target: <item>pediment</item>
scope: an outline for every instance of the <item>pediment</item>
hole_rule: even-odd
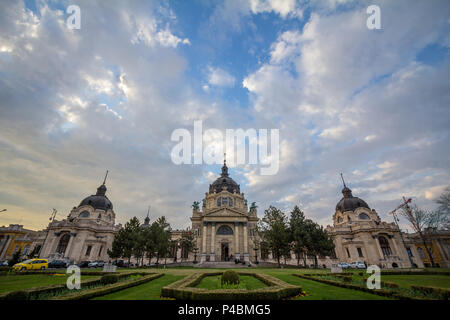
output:
[[[246,216],[246,215],[239,211],[232,208],[217,208],[219,209],[215,209],[209,212],[204,216],[208,217],[242,217]]]

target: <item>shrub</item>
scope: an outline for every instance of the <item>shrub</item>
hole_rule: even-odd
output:
[[[28,300],[29,298],[29,294],[25,291],[13,291],[4,296],[4,300]]]
[[[399,285],[395,283],[389,282],[387,282],[381,281],[381,285],[389,288],[399,288]]]
[[[222,287],[225,283],[225,285],[233,285],[238,284],[240,283],[240,279],[238,274],[234,271],[230,270],[226,270],[222,275],[221,279],[221,283]]]
[[[101,277],[100,282],[105,285],[110,284],[112,284],[118,282],[119,278],[117,275],[109,274]]]
[[[448,300],[450,296],[450,289],[425,286],[410,285],[412,286],[410,286],[413,291],[417,291],[427,295],[431,294],[432,295],[438,296],[439,298],[444,300]]]
[[[236,289],[219,289],[213,290],[197,288],[193,287],[193,284],[198,283],[206,276],[216,275],[216,273],[208,273],[195,273],[180,280],[172,283],[162,288],[161,293],[161,297],[168,297],[183,300],[277,300],[299,295],[302,291],[301,287],[288,284],[279,279],[265,274],[242,272],[238,272],[239,275],[245,275],[254,276],[269,286],[263,288],[254,290]]]

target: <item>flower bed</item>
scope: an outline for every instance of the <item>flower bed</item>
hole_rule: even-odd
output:
[[[333,280],[329,278],[323,277],[315,277],[307,275],[301,274],[293,274],[294,276],[323,283],[340,287],[362,291],[382,296],[390,297],[395,299],[408,300],[421,300],[440,299],[437,297],[430,297],[425,295],[419,296],[414,295],[413,291],[403,289],[398,287],[398,285],[394,283],[384,282],[380,283],[386,288],[380,289],[370,289],[360,284],[345,282],[337,280]]]
[[[253,276],[267,285],[267,287],[253,290],[237,289],[215,289],[211,290],[207,289],[195,288],[205,277],[223,274],[220,272],[204,272],[202,273],[195,273],[169,285],[161,289],[161,296],[183,300],[277,300],[294,296],[301,294],[302,290],[301,287],[288,284],[274,277],[265,274],[244,272],[238,272],[239,275]]]
[[[50,300],[86,300],[105,295],[112,293],[132,287],[151,281],[165,275],[162,273],[158,274],[154,274],[144,273],[143,277],[136,279],[132,279],[103,286],[96,288],[90,289],[83,291],[70,293],[66,295],[54,297]]]
[[[42,299],[43,296],[51,297],[55,295],[62,294],[69,291],[66,284],[58,284],[49,286],[33,288],[18,291],[24,292],[27,300],[31,300]],[[85,281],[81,283],[82,287],[89,287],[98,286],[102,285],[102,280],[99,276],[98,278]],[[121,280],[128,277],[136,275],[147,275],[150,273],[143,273],[136,272],[132,273],[125,273],[117,274],[118,279]],[[15,296],[14,291],[10,292],[5,292],[0,295],[0,300],[8,299]],[[106,275],[102,271],[99,275]],[[50,276],[57,273],[51,273]],[[98,273],[94,274],[89,275],[97,275]]]

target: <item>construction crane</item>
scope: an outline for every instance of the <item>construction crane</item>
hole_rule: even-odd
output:
[[[399,205],[399,206],[389,213],[393,216],[394,220],[395,223],[399,231],[401,239],[406,251],[407,251],[408,256],[411,266],[411,268],[414,268],[414,264],[411,256],[407,249],[406,244],[404,240],[403,235],[398,223],[399,221],[398,217],[397,217],[396,213],[399,209],[406,208],[408,214],[411,214],[409,205],[407,204],[411,203],[412,199],[411,198],[407,199],[403,196],[403,203]]]

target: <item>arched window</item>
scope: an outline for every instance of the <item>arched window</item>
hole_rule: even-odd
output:
[[[80,218],[88,218],[90,215],[89,211],[82,211],[79,215]]]
[[[70,239],[70,235],[67,233],[65,233],[65,234],[61,236],[60,240],[57,247],[56,252],[62,255],[64,255],[68,245]]]
[[[106,217],[107,221],[111,221],[111,215],[107,215],[107,219]]]
[[[231,208],[233,206],[233,202],[232,198],[229,197],[228,200],[228,204]]]
[[[338,224],[339,223],[343,222],[343,219],[340,215],[337,219]]]
[[[220,207],[221,205],[221,198],[220,196],[217,200],[217,206]]]
[[[218,235],[232,235],[233,233],[233,232],[232,228],[227,225],[223,225],[219,227],[216,233]]]
[[[390,247],[389,244],[388,240],[383,236],[379,236],[378,238],[381,249],[384,255],[384,256],[388,256],[392,255],[392,252]]]
[[[370,217],[365,213],[360,213],[358,217],[360,220],[370,220]]]

